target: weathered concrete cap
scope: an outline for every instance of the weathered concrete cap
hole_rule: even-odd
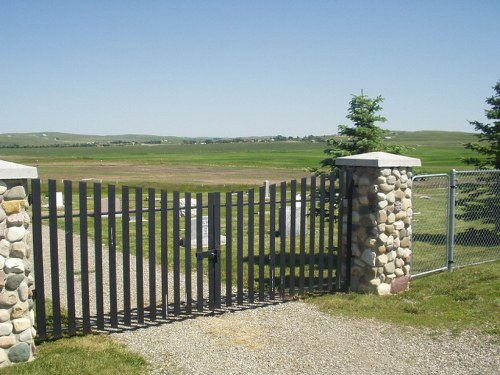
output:
[[[384,152],[371,152],[362,154],[340,157],[336,159],[336,165],[343,166],[377,167],[420,167],[422,163],[420,159],[403,156]]]
[[[16,163],[0,160],[0,179],[23,179],[38,178],[38,172],[36,167],[28,166]]]

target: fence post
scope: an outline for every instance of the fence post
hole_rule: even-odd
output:
[[[32,244],[29,230],[31,221],[28,211],[28,186],[27,179],[33,179],[39,176],[36,168],[8,162],[0,161],[0,367],[8,366],[13,363],[30,361],[34,359],[35,346],[34,339],[35,338],[33,300],[34,279],[32,273],[33,266],[31,258],[32,250]]]
[[[457,183],[457,174],[455,169],[453,169],[450,174],[449,198],[448,211],[448,222],[447,245],[447,268],[450,273],[453,269],[454,265],[455,241],[455,209],[456,205]]]
[[[352,291],[374,291],[381,295],[405,291],[409,286],[411,262],[412,208],[412,167],[421,165],[421,160],[382,152],[372,152],[363,154],[337,158],[336,164],[342,167],[342,175],[347,177],[342,182],[345,186],[341,186],[342,196],[342,212],[341,221],[342,235],[339,253],[346,256],[339,256],[339,262],[347,262],[339,268],[346,270],[346,276],[350,279],[345,283]]]

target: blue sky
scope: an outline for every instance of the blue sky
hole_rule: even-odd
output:
[[[126,1],[16,1],[0,0],[0,133],[57,131],[91,134],[142,134],[227,137],[277,135],[295,136],[335,134],[339,124],[350,124],[346,117],[351,94],[385,97],[382,114],[389,120],[380,126],[393,130],[442,130],[475,131],[467,120],[485,121],[486,98],[493,95],[492,87],[500,78],[500,0],[434,0],[270,1]]]

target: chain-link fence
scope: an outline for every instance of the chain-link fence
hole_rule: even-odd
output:
[[[449,174],[421,175],[414,177],[414,216],[413,251],[413,277],[437,271],[476,264],[500,259],[500,171],[496,170],[480,171],[453,171]]]

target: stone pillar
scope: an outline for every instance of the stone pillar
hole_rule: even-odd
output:
[[[32,273],[30,222],[29,207],[27,198],[28,178],[37,178],[37,172],[36,168],[3,161],[0,161],[0,368],[13,363],[30,361],[34,358],[35,348],[34,339],[36,333],[34,327],[34,315],[32,295],[34,280]]]
[[[338,158],[336,164],[342,167],[342,174],[344,178],[342,209],[342,231],[340,253],[348,263],[344,270],[350,290],[372,292],[382,295],[401,292],[408,289],[410,277],[412,248],[411,244],[412,228],[412,167],[421,166],[421,160],[382,152],[374,152]]]

